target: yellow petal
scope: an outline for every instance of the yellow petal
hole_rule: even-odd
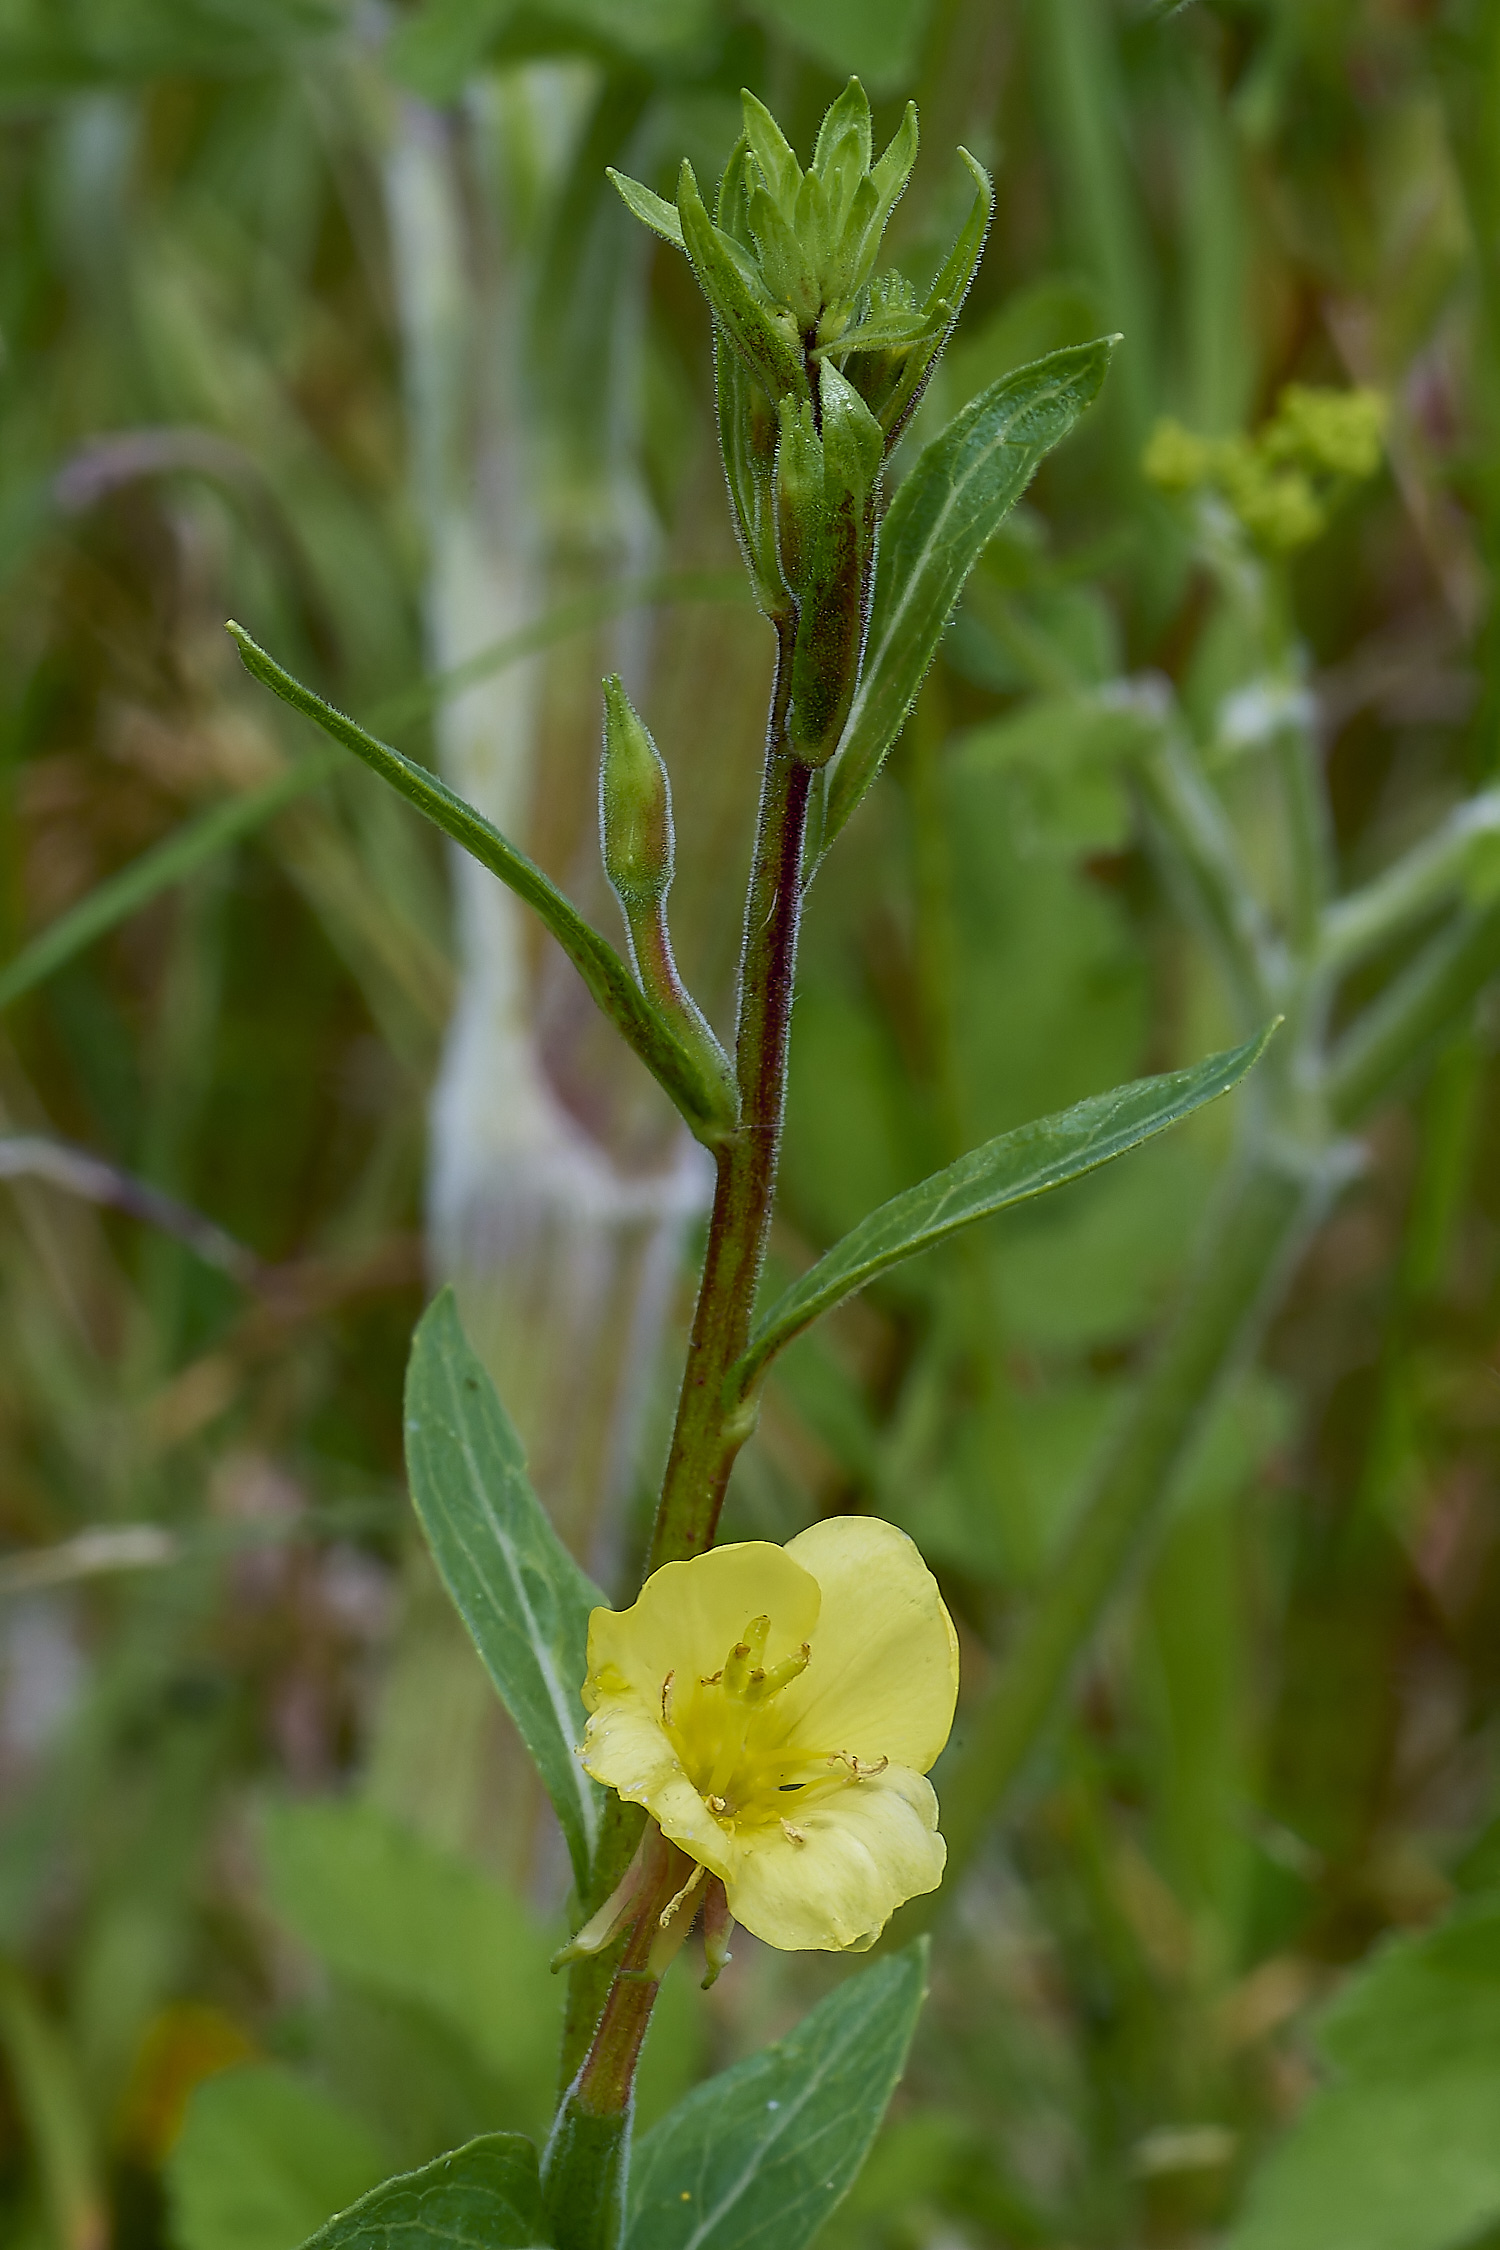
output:
[[[798,1810],[796,1796],[787,1794],[788,1822],[803,1842],[776,1825],[746,1832],[737,1837],[733,1869],[724,1879],[732,1917],[777,1949],[866,1950],[900,1903],[939,1886],[947,1850],[936,1830],[937,1804],[931,1787],[918,1773],[893,1767]]]
[[[780,1699],[789,1732],[799,1742],[925,1773],[937,1759],[950,1733],[958,1686],[958,1643],[934,1578],[908,1535],[875,1518],[840,1517],[817,1523],[793,1539],[784,1552],[811,1573],[821,1589],[822,1603],[809,1669]]]
[[[656,1707],[632,1691],[603,1696],[588,1723],[579,1755],[587,1772],[625,1799],[646,1806],[667,1836],[700,1863],[722,1877],[730,1867],[730,1851],[725,1835],[684,1773],[675,1752],[660,1723]]]
[[[676,1673],[683,1691],[719,1670],[751,1620],[765,1614],[773,1621],[763,1661],[769,1666],[797,1650],[811,1636],[818,1621],[820,1598],[817,1580],[784,1549],[765,1541],[720,1547],[691,1560],[669,1563],[651,1575],[632,1608],[621,1612],[598,1609],[590,1617],[585,1705],[594,1710],[601,1695],[628,1685],[658,1704],[667,1673]]]

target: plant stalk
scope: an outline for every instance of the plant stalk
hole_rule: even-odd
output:
[[[543,2196],[554,2250],[616,2250],[623,2236],[635,2073],[662,1977],[696,1910],[691,1899],[679,1905],[675,1932],[661,1920],[693,1871],[691,1860],[652,1828],[641,1848],[648,1855],[646,1887],[610,1983],[586,2056],[558,2106],[543,2162]]]
[[[753,1420],[724,1406],[725,1377],[747,1344],[771,1217],[784,1108],[786,1065],[803,886],[802,858],[813,770],[793,757],[787,735],[792,649],[791,627],[778,625],[777,662],[768,723],[766,761],[743,939],[736,1045],[740,1116],[736,1131],[717,1153],[717,1178],[704,1264],[673,1434],[646,1571],[703,1552],[712,1542],[733,1462]],[[598,1959],[578,1962],[571,1971],[561,2067],[568,2085],[609,2003],[608,1967]],[[595,1910],[619,1882],[641,1835],[640,1809],[611,1797],[586,1913]]]
[[[742,1410],[725,1406],[724,1380],[746,1345],[769,1232],[784,1112],[786,1064],[803,888],[801,864],[813,770],[793,756],[787,735],[792,647],[791,627],[781,625],[755,852],[747,902],[736,1041],[736,1066],[741,1108],[738,1128],[720,1150],[705,1260],[674,1430],[646,1570],[704,1552],[712,1542],[733,1462],[753,1423]]]

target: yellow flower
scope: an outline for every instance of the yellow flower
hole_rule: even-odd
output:
[[[937,1888],[947,1858],[927,1773],[948,1739],[958,1687],[958,1643],[935,1582],[909,1537],[885,1522],[852,1516],[819,1523],[782,1548],[759,1542],[727,1546],[656,1571],[629,1611],[592,1613],[583,1699],[591,1715],[579,1756],[594,1778],[647,1809],[668,1839],[724,1886],[731,1915],[778,1949],[865,1949],[904,1899]]]

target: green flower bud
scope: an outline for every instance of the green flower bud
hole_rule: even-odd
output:
[[[809,358],[836,355],[840,369],[880,423],[887,453],[909,420],[951,330],[981,253],[993,205],[989,176],[962,150],[977,191],[970,214],[922,306],[899,279],[883,285],[873,271],[892,211],[910,177],[918,147],[917,117],[911,104],[885,153],[873,162],[869,103],[859,82],[852,79],[824,116],[810,166],[804,170],[771,113],[748,92],[742,96],[744,131],[726,173],[716,222],[710,221],[690,165],[680,175],[676,207],[624,175],[610,174],[619,192],[642,223],[686,251],[722,334],[772,402],[811,397]],[[775,615],[764,579],[765,546],[753,524],[760,513],[743,478],[731,464],[731,487],[764,605]],[[744,460],[750,452],[742,432],[733,442]]]
[[[821,436],[815,428],[811,408],[784,402],[777,473],[779,549],[783,574],[798,601],[788,724],[793,747],[805,763],[822,764],[833,753],[856,686],[865,630],[874,547],[875,491],[884,455],[884,433],[856,391],[831,365],[820,371]]]
[[[853,385],[831,364],[821,369],[820,384],[826,495],[830,505],[841,503],[846,495],[862,511],[876,483],[884,459],[885,445],[881,426]]]
[[[674,840],[669,779],[652,736],[632,706],[617,675],[604,680],[605,738],[600,773],[600,819],[602,854],[606,874],[629,919],[632,909],[655,905],[665,898],[674,875]]]
[[[795,596],[804,596],[814,580],[825,515],[825,478],[823,444],[816,430],[812,403],[784,397],[778,408],[780,431],[776,459],[776,522],[778,558],[782,579]]]

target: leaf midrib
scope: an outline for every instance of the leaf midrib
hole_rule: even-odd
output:
[[[511,1535],[492,1505],[470,1440],[462,1401],[458,1396],[458,1376],[444,1355],[443,1372],[450,1395],[450,1419],[457,1436],[472,1491],[502,1553],[518,1605],[528,1625],[527,1642],[563,1741],[575,1742],[577,1732],[561,1680],[527,1592]],[[568,1760],[569,1774],[590,1851],[597,1840],[598,1814],[592,1795],[575,1760]],[[478,1559],[461,1530],[458,1539],[483,1597],[492,1603]]]
[[[995,453],[1013,442],[1010,433],[1022,407],[1019,401],[1008,418],[965,473],[961,482],[952,482],[940,512],[917,551],[903,591],[887,625],[883,626],[878,646],[870,653],[846,729],[845,744],[853,744],[859,722],[873,695],[875,678],[885,650],[889,647],[916,594],[922,564],[941,543],[945,527],[963,490],[979,475]],[[1046,398],[1055,397],[1066,386],[1059,378],[1044,392],[1035,394],[1025,402],[1027,411]]]

